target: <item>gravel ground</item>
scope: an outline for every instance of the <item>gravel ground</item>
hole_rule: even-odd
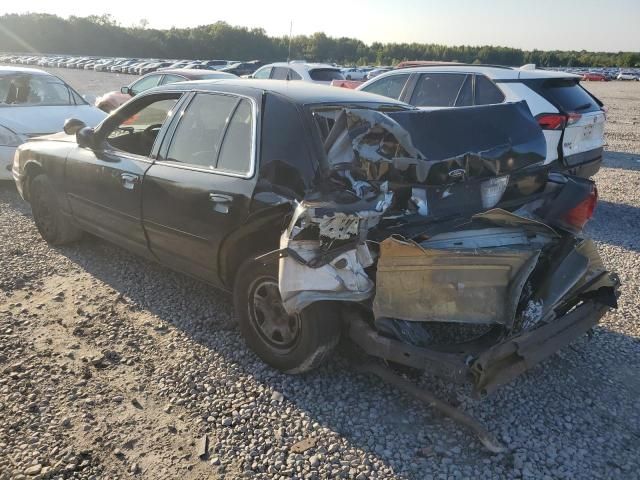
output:
[[[607,132],[609,143],[605,166],[597,176],[601,201],[589,231],[597,241],[607,266],[619,273],[624,284],[619,309],[607,315],[591,340],[583,338],[484,401],[471,400],[470,391],[426,376],[415,380],[477,417],[510,451],[496,456],[486,453],[475,439],[456,424],[372,378],[353,372],[339,355],[318,371],[302,376],[286,376],[262,364],[244,345],[234,324],[230,299],[202,284],[135,257],[94,237],[65,248],[50,248],[39,238],[28,207],[9,184],[0,187],[0,479],[49,478],[113,479],[136,478],[395,478],[399,479],[520,478],[640,478],[640,334],[638,300],[640,293],[640,137],[635,117],[640,110],[640,83],[610,83],[587,85],[611,107]],[[91,72],[62,71],[76,87],[84,75],[100,93],[131,81]],[[199,458],[200,442],[205,434],[208,440],[207,457]]]

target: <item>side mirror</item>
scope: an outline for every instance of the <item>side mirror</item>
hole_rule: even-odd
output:
[[[86,124],[82,120],[71,118],[65,121],[63,129],[67,135],[74,135],[80,130],[86,127]]]
[[[79,130],[76,134],[76,140],[79,147],[86,148],[92,148],[94,141],[94,129],[90,127],[85,127]]]
[[[129,86],[123,86],[122,88],[121,86],[120,92],[124,94],[133,95]]]

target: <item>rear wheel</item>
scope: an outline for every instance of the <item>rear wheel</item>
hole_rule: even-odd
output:
[[[59,207],[55,191],[48,177],[44,174],[39,174],[30,182],[30,203],[36,226],[42,237],[49,243],[55,245],[59,245],[78,240],[82,235],[82,231],[73,224],[70,218],[64,215]]]
[[[310,305],[298,314],[290,315],[285,311],[279,290],[276,268],[270,265],[266,266],[254,261],[248,261],[243,264],[237,274],[234,289],[234,305],[240,329],[248,345],[263,361],[276,368],[288,373],[302,373],[316,368],[332,353],[339,341],[341,324],[338,309],[329,302],[318,302]]]

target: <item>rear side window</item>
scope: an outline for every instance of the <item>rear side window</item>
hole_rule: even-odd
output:
[[[317,81],[325,81],[329,82],[333,80],[343,80],[344,78],[343,74],[339,70],[333,69],[314,69],[309,71],[309,74],[312,80]]]
[[[298,73],[291,69],[289,69],[289,76],[288,80],[302,80],[302,78]]]
[[[287,80],[289,79],[289,69],[285,67],[274,67],[272,71],[271,77],[272,79]]]
[[[435,107],[453,107],[460,91],[466,78],[466,75],[458,74],[436,73],[422,74],[417,84],[411,99],[411,104],[416,106]]]
[[[600,110],[600,106],[595,98],[582,88],[577,80],[571,79],[551,79],[543,82],[539,91],[545,98],[565,112],[574,112],[585,113]]]
[[[505,97],[501,90],[496,85],[483,75],[476,75],[475,105],[486,105],[502,103],[504,101]]]
[[[251,168],[252,132],[252,109],[249,100],[242,99],[238,105],[235,111],[225,134],[217,165],[218,170],[246,175],[250,172]]]
[[[456,107],[473,106],[473,75],[468,75],[465,80],[461,88],[456,101],[455,105]]]
[[[381,95],[398,100],[409,77],[409,74],[399,74],[397,75],[392,75],[380,79],[376,81],[361,90],[368,92]]]

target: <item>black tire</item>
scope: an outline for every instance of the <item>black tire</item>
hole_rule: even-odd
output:
[[[297,374],[312,370],[324,362],[331,354],[339,342],[341,327],[339,311],[332,302],[317,302],[304,309],[299,315],[288,316],[282,306],[278,286],[277,264],[266,265],[253,261],[247,261],[240,268],[236,276],[234,288],[234,306],[240,330],[248,346],[266,363],[286,373]],[[274,326],[274,322],[266,320],[268,316],[263,313],[263,302],[269,302],[276,313],[272,318],[276,318],[277,327],[269,336],[267,324]]]
[[[44,174],[39,174],[30,182],[30,201],[35,223],[37,228],[44,240],[53,245],[60,245],[76,241],[82,236],[82,231],[73,224],[70,218],[63,214],[59,207],[54,189],[48,177]]]

